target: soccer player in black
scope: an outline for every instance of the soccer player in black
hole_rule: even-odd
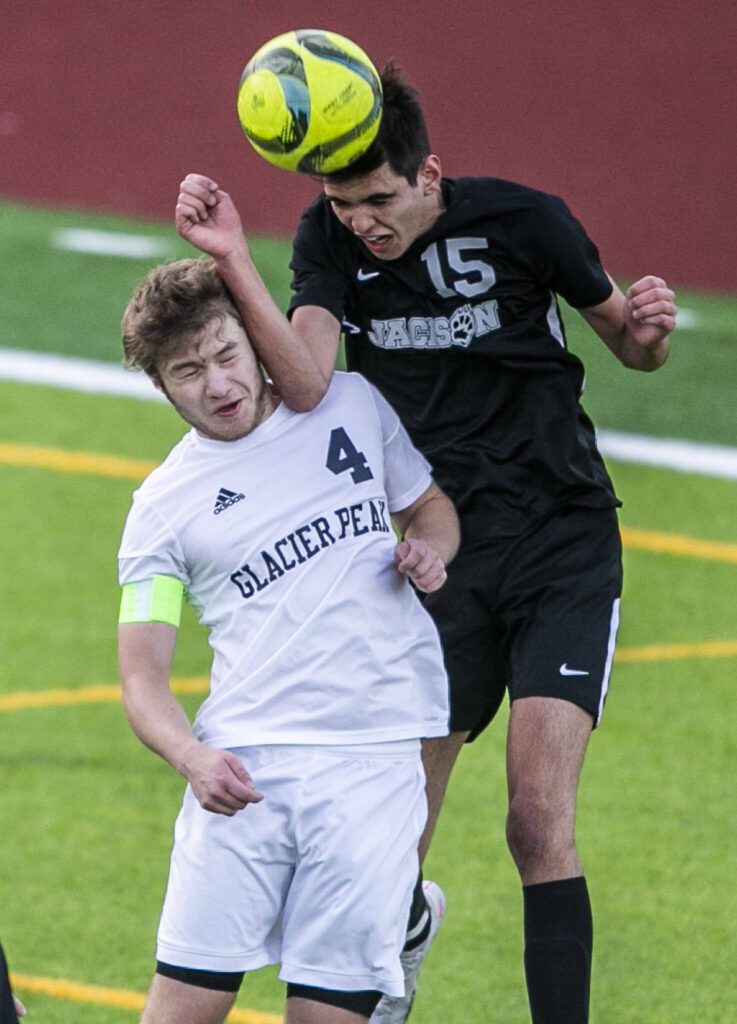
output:
[[[589,895],[574,841],[575,797],[588,740],[603,711],[614,650],[621,588],[621,550],[616,511],[619,502],[596,446],[593,426],[580,405],[585,370],[568,348],[557,296],[576,308],[625,368],[654,371],[665,362],[676,313],[673,293],[659,277],[645,276],[623,294],[603,268],[595,246],[561,199],[512,182],[491,178],[444,179],[439,158],[432,153],[419,97],[392,65],[383,74],[384,111],[379,135],[366,154],[344,172],[322,179],[322,193],[304,214],[294,242],[291,332],[274,315],[273,331],[251,330],[251,335],[269,339],[258,353],[289,405],[308,410],[321,398],[334,366],[341,332],[345,333],[348,368],[365,374],[392,403],[459,512],[464,540],[442,591],[425,601],[441,633],[451,684],[451,734],[424,746],[430,816],[420,852],[426,854],[452,768],[461,747],[484,731],[509,691],[507,842],[523,885],[526,977],[533,1024],[584,1024],[588,1019],[592,929]],[[231,202],[207,176],[191,175],[181,186],[200,205],[201,231],[191,241],[212,255],[244,315],[260,285]],[[379,1007],[371,1021],[403,1022],[411,1009],[412,981],[403,1005]],[[419,888],[411,932],[422,940],[422,902]]]
[[[19,1017],[25,1016],[26,1011],[22,1003],[12,993],[6,960],[2,947],[0,945],[0,1024],[18,1024]]]

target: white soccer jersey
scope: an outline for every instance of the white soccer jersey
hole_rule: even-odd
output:
[[[413,446],[394,412],[371,385],[358,375],[337,373],[320,405],[310,413],[297,414],[282,404],[248,436],[232,442],[212,440],[190,431],[135,493],[119,552],[120,584],[145,581],[158,574],[177,577],[210,634],[213,657],[210,694],[197,713],[193,731],[206,745],[222,747],[277,743],[348,744],[437,736],[447,734],[447,683],[437,632],[405,576],[393,566],[395,539],[388,514],[406,508],[430,486],[429,466]]]

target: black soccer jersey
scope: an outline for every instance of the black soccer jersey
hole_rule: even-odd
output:
[[[596,248],[560,198],[500,179],[464,178],[442,181],[445,208],[434,225],[395,261],[378,260],[337,218],[322,195],[304,213],[295,239],[292,263],[294,291],[290,312],[303,305],[323,306],[344,324],[348,367],[371,380],[396,409],[415,443],[432,464],[436,481],[456,503],[466,537],[517,534],[558,507],[576,505],[603,508],[619,505],[596,445],[593,426],[579,403],[585,373],[579,359],[568,351],[556,295],[578,308],[594,306],[608,299],[613,288],[601,265]]]

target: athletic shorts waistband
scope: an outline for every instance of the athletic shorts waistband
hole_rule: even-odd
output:
[[[250,752],[256,750],[285,755],[297,754],[303,756],[312,753],[322,756],[341,758],[377,758],[402,759],[415,757],[422,750],[419,738],[403,740],[355,744],[275,744],[253,745],[228,748],[238,756],[247,759]]]

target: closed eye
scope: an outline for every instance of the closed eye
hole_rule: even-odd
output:
[[[395,193],[378,193],[369,196],[364,199],[358,200],[353,204],[337,197],[327,196],[328,200],[334,209],[345,209],[351,206],[358,206],[362,205],[371,206],[381,206],[385,205],[395,198]]]
[[[190,366],[183,366],[172,369],[171,374],[177,379],[181,380],[194,378],[199,371],[198,367],[192,365]]]

